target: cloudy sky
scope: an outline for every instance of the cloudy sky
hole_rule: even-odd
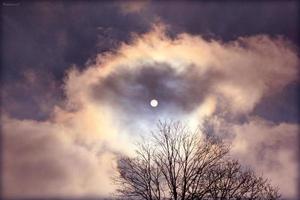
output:
[[[257,2],[247,3],[231,2],[227,3],[186,1],[164,2],[115,1],[63,2],[23,2],[15,3],[2,3],[2,83],[1,121],[3,138],[2,147],[2,176],[3,196],[7,198],[92,197],[110,197],[115,189],[110,178],[115,174],[116,156],[120,154],[133,155],[134,141],[148,136],[158,120],[182,120],[191,127],[208,126],[209,130],[232,143],[231,154],[245,165],[250,166],[277,186],[284,197],[297,200],[298,166],[298,140],[300,116],[297,102],[300,90],[299,75],[299,26],[298,5],[292,1]],[[152,99],[158,100],[158,106],[154,108],[149,105]]]

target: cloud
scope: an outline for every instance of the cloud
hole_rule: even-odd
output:
[[[58,81],[54,80],[54,77],[50,75],[47,72],[38,70],[24,70],[21,77],[16,81],[10,83],[4,82],[1,92],[2,98],[3,98],[2,105],[3,110],[1,111],[8,113],[15,118],[20,119],[30,119],[43,120],[48,119],[49,116],[53,111],[54,106],[62,99],[62,89]]]
[[[140,67],[136,70],[128,70],[128,66],[125,66],[110,74],[104,79],[99,81],[99,83],[95,85],[92,91],[96,101],[103,103],[113,104],[120,107],[124,111],[131,111],[137,114],[146,107],[147,107],[151,110],[147,105],[151,99],[156,98],[159,102],[162,110],[170,110],[173,106],[180,112],[191,112],[203,102],[204,98],[209,91],[213,80],[208,79],[213,75],[208,73],[200,75],[196,67],[191,65],[186,67],[183,72],[178,72],[168,64],[162,63],[153,63],[149,65],[146,64]],[[144,113],[145,115],[149,115],[149,111]]]
[[[109,174],[113,175],[113,171],[114,161],[113,163],[114,154],[107,150],[101,152],[102,144],[98,141],[98,147],[94,151],[91,144],[89,149],[82,144],[78,143],[74,138],[70,137],[71,134],[67,128],[62,128],[59,124],[55,124],[48,122],[38,122],[30,120],[21,120],[5,119],[3,122],[3,131],[6,133],[4,138],[3,167],[4,196],[17,198],[24,197],[45,197],[50,196],[73,197],[100,195],[108,196],[114,190],[110,183],[110,178]]]
[[[126,14],[133,13],[139,13],[143,10],[144,10],[147,5],[149,2],[147,0],[144,0],[140,1],[130,1],[119,3],[118,1],[120,9],[122,13]]]
[[[278,186],[282,194],[286,197],[293,198],[297,196],[297,186],[299,179],[298,168],[299,170],[298,159],[298,147],[299,145],[298,140],[299,126],[295,124],[284,123],[276,124],[257,118],[253,118],[246,123],[241,125],[233,125],[232,130],[235,135],[234,139],[232,142],[232,154],[241,160],[242,163],[247,164],[255,169],[260,174],[262,174],[268,178],[273,184]]]
[[[299,60],[291,44],[282,38],[271,38],[265,35],[238,38],[237,40],[225,43],[218,40],[207,40],[200,36],[192,36],[188,34],[180,34],[173,38],[167,36],[164,25],[157,25],[150,32],[142,35],[134,35],[131,43],[123,43],[113,52],[99,54],[94,64],[89,64],[84,71],[74,67],[67,71],[63,87],[66,99],[53,107],[50,118],[40,122],[33,120],[20,120],[7,116],[3,119],[5,173],[4,182],[4,194],[9,197],[20,196],[44,196],[93,195],[106,196],[115,189],[110,180],[115,165],[114,156],[121,152],[127,154],[133,154],[132,141],[136,140],[136,136],[146,134],[159,118],[185,119],[196,125],[203,121],[205,117],[219,117],[227,126],[234,127],[234,132],[242,132],[244,127],[251,129],[252,126],[242,125],[231,119],[249,115],[257,104],[264,97],[280,90],[297,78]],[[285,136],[278,133],[286,129],[254,124],[261,127],[266,135],[256,143],[261,147],[263,139],[273,145],[273,140],[265,140],[275,131],[280,139]],[[158,109],[150,109],[149,102],[153,97],[160,101]],[[233,137],[235,144],[244,144],[244,136],[238,134]],[[276,153],[291,154],[291,150],[286,150],[280,145],[284,150]],[[292,133],[295,125],[286,125]],[[285,161],[293,166],[294,161],[292,158]],[[287,181],[294,184],[291,173]],[[280,159],[282,166],[282,174],[286,169]],[[245,152],[251,153],[252,149],[245,149]],[[261,159],[255,154],[253,160]]]
[[[273,185],[279,187],[280,192],[285,198],[293,199],[298,196],[297,186],[299,178],[298,170],[299,166],[298,151],[299,141],[298,143],[299,131],[299,125],[297,124],[281,122],[277,124],[257,116],[248,116],[243,123],[230,122],[221,116],[214,115],[203,120],[205,121],[202,125],[206,133],[220,137],[231,145],[230,155],[239,160],[244,166],[252,168],[260,175],[262,175],[270,180]]]
[[[153,96],[158,96],[157,91],[151,90],[151,86],[144,85],[146,81],[159,79],[159,83],[155,81],[155,88],[162,89],[161,93],[169,93],[170,97],[183,88],[185,89],[183,95],[187,95],[186,101],[193,101],[195,98],[188,98],[190,95],[199,96],[203,95],[202,88],[207,95],[212,95],[220,99],[218,106],[232,114],[243,114],[251,112],[255,106],[263,96],[268,95],[274,91],[280,90],[289,83],[297,78],[298,68],[298,58],[290,43],[281,38],[271,38],[265,35],[261,35],[249,37],[242,37],[237,40],[226,43],[214,40],[207,41],[200,36],[191,36],[187,34],[178,35],[174,40],[164,34],[163,27],[157,27],[154,31],[137,38],[133,43],[122,45],[115,55],[100,56],[98,60],[103,63],[103,70],[94,71],[99,80],[96,87],[101,88],[101,82],[104,84],[111,83],[110,87],[117,89],[118,86],[123,87],[122,91],[129,96],[137,88],[129,89],[133,85],[144,87]],[[177,90],[170,91],[175,88],[168,88],[170,80],[179,82],[174,84]],[[143,81],[129,80],[136,76],[141,76]],[[91,71],[88,71],[80,77],[90,76]],[[121,95],[118,91],[113,90],[111,95]],[[146,74],[143,78],[143,73],[147,73],[147,70],[151,72],[149,79]],[[175,98],[170,98],[170,103],[177,102]],[[210,87],[209,92],[205,91],[208,86]],[[189,87],[193,87],[195,91],[189,90]],[[136,99],[128,97],[131,101]],[[128,89],[124,87],[128,84]]]

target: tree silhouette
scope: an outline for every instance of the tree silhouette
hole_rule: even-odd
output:
[[[251,169],[241,166],[237,160],[232,160],[228,154],[230,149],[229,146],[217,138],[203,134],[199,130],[192,132],[186,126],[179,122],[159,122],[157,131],[153,132],[150,139],[138,144],[135,157],[131,158],[126,156],[120,157],[118,161],[118,175],[115,179],[115,183],[119,186],[117,192],[123,197],[130,199],[160,200],[164,199],[179,200],[265,200],[272,200],[281,199],[277,189],[271,186],[267,179],[257,176]]]

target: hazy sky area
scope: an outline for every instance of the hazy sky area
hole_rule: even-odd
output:
[[[157,120],[181,120],[191,127],[208,126],[211,133],[231,142],[231,155],[270,179],[286,199],[298,199],[299,168],[298,143],[300,118],[299,113],[299,5],[295,1],[237,2],[233,1],[224,3],[188,1],[161,2],[141,1],[40,1],[21,1],[16,4],[2,4],[1,23],[2,27],[1,120],[3,138],[2,147],[2,173],[3,197],[8,198],[30,198],[111,197],[115,189],[110,177],[115,174],[116,156],[122,154],[133,155],[134,142],[154,129]],[[154,108],[150,106],[151,99],[157,99],[158,105]]]

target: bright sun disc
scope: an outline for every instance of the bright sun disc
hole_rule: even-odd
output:
[[[150,102],[150,105],[153,107],[157,107],[158,105],[158,101],[156,99],[152,99]]]

